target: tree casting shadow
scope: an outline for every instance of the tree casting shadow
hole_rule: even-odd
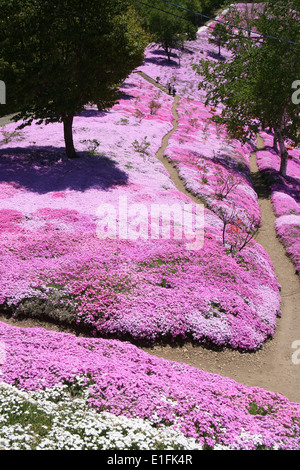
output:
[[[65,154],[65,148],[46,147],[36,147],[0,149],[0,182],[12,182],[17,183],[30,191],[42,194],[55,191],[56,192],[67,190],[84,191],[91,189],[108,190],[113,187],[128,184],[128,175],[118,167],[116,162],[105,155],[92,155],[86,152],[78,152],[78,159],[68,159]]]

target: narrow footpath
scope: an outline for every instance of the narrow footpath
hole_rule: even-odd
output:
[[[273,263],[275,272],[281,287],[281,305],[282,317],[278,319],[276,332],[274,338],[266,342],[262,349],[254,353],[242,353],[230,350],[220,351],[212,351],[199,346],[188,344],[181,347],[163,346],[155,346],[151,348],[142,348],[148,353],[174,361],[187,363],[195,367],[231,378],[248,386],[257,386],[284,395],[292,401],[300,402],[300,365],[293,361],[293,357],[300,358],[300,287],[299,278],[295,273],[293,264],[286,254],[285,249],[276,236],[275,225],[275,216],[270,198],[269,189],[258,169],[256,161],[256,153],[253,152],[250,159],[250,166],[253,185],[258,195],[262,221],[262,225],[255,239],[268,253]],[[190,193],[186,188],[183,181],[179,177],[176,168],[163,156],[171,135],[176,131],[178,123],[177,105],[180,99],[177,95],[174,100],[173,111],[174,121],[172,130],[166,135],[156,156],[164,165],[177,189],[186,195],[193,201],[197,203],[204,203],[198,197]],[[141,73],[144,78],[162,89],[153,79]],[[295,341],[299,341],[299,355],[292,346]],[[258,138],[257,149],[262,148],[264,144],[261,138]]]
[[[266,342],[262,349],[254,353],[243,353],[227,349],[223,351],[213,351],[200,346],[188,344],[181,347],[163,346],[155,346],[151,348],[143,348],[143,350],[153,355],[177,362],[184,362],[200,369],[227,377],[251,387],[260,387],[285,396],[291,401],[300,402],[300,365],[293,361],[293,355],[298,351],[292,348],[293,343],[300,340],[300,285],[298,276],[295,274],[292,262],[286,255],[284,247],[276,236],[275,227],[275,217],[267,185],[258,169],[255,151],[250,157],[252,179],[254,187],[258,195],[262,221],[262,226],[255,240],[267,250],[273,263],[275,272],[281,287],[282,309],[282,317],[278,320],[278,324],[274,339]],[[179,178],[176,168],[163,156],[171,135],[177,130],[178,118],[177,108],[180,97],[175,96],[173,107],[173,128],[164,138],[161,147],[156,155],[159,161],[164,165],[177,189],[189,197],[192,201],[203,204],[201,200],[187,190],[183,181]],[[21,327],[30,327],[37,326],[47,329],[60,331],[73,332],[67,328],[56,325],[30,319],[22,321],[7,319],[0,314],[0,321]],[[166,92],[166,88],[157,83],[152,79],[141,73],[140,75]],[[257,149],[262,148],[263,144],[262,140],[258,139]],[[300,346],[298,346],[299,352],[298,356],[300,360]]]

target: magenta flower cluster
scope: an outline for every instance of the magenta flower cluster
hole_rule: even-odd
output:
[[[40,328],[22,329],[0,323],[0,341],[5,343],[7,352],[6,363],[2,366],[3,380],[24,390],[41,390],[59,384],[72,384],[79,375],[85,379],[85,386],[89,392],[88,404],[99,411],[108,411],[114,414],[145,419],[160,425],[164,424],[182,432],[186,436],[191,436],[204,446],[212,448],[218,445],[229,446],[234,449],[248,449],[267,448],[300,450],[299,428],[300,422],[300,405],[289,401],[283,396],[258,388],[250,388],[233,380],[199,370],[187,365],[169,361],[149,355],[133,345],[115,340],[94,339],[47,331]]]

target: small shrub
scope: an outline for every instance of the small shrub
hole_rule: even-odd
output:
[[[100,145],[100,142],[96,139],[86,139],[79,142],[86,144],[87,144],[88,153],[92,155],[95,155],[97,150]]]
[[[161,104],[158,102],[154,100],[153,99],[150,103],[150,113],[151,115],[155,115],[160,108],[161,108]]]
[[[139,143],[136,139],[132,144],[132,145],[137,153],[139,153],[145,158],[146,155],[148,155],[148,149],[151,144],[147,140],[147,136],[140,142]]]

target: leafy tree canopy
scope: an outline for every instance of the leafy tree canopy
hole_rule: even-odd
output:
[[[199,86],[207,91],[207,97],[206,104],[217,105],[221,102],[224,106],[218,121],[226,125],[231,135],[244,141],[254,137],[261,127],[273,129],[279,148],[281,159],[280,174],[285,177],[288,157],[285,142],[288,138],[299,143],[299,107],[293,103],[292,96],[293,92],[292,87],[293,82],[300,79],[299,46],[265,37],[269,36],[278,37],[284,40],[300,43],[300,17],[299,0],[276,1],[270,0],[251,10],[253,16],[249,19],[249,12],[237,11],[235,6],[231,8],[226,19],[231,23],[244,28],[245,24],[257,33],[249,34],[235,28],[228,28],[229,38],[227,46],[231,54],[230,60],[223,62],[202,60],[197,68],[203,79]]]
[[[132,6],[132,0],[0,0],[0,76],[7,86],[7,99],[8,107],[2,106],[1,110],[2,114],[13,108],[19,110],[15,120],[20,119],[24,120],[24,125],[28,125],[34,120],[41,122],[63,122],[67,156],[72,157],[76,156],[72,138],[72,127],[73,117],[82,111],[86,103],[95,103],[102,109],[112,106],[116,100],[118,87],[134,68],[142,62],[144,55],[144,49],[149,40],[142,29]]]
[[[143,5],[137,2],[136,7],[141,16],[143,27],[151,34],[153,42],[160,44],[166,52],[169,62],[171,59],[171,49],[180,47],[185,39],[195,39],[200,17],[189,12],[165,3],[160,0],[153,0],[150,2],[144,1],[149,5]],[[199,0],[182,0],[177,4],[189,10],[201,13],[203,9],[203,1]]]

